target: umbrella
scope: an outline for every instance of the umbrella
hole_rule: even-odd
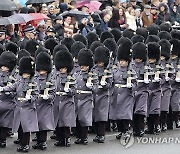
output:
[[[14,1],[10,0],[0,0],[0,10],[7,11],[11,11],[18,10],[18,8]]]
[[[86,6],[85,5],[90,3],[90,0],[80,0],[82,1],[78,1],[76,4],[77,8],[81,8],[82,6]]]
[[[61,14],[63,16],[69,15],[75,17],[77,21],[79,21],[84,18],[86,18],[91,15],[87,14],[89,13],[85,13],[81,11],[75,10],[69,10],[71,11],[66,11]]]
[[[13,19],[9,17],[4,17],[0,18],[0,25],[4,25],[15,24],[19,24],[19,21],[15,19]]]
[[[45,19],[49,19],[50,18],[46,15],[41,13],[30,13],[29,16],[30,14],[33,18],[33,20],[37,20],[36,21]]]
[[[17,20],[21,23],[26,23],[33,20],[33,17],[32,16],[28,14],[24,14],[20,13],[21,14],[15,14],[9,17]]]
[[[99,10],[99,9],[102,4],[101,2],[97,1],[90,1],[90,3],[84,5],[87,6],[89,8],[89,12],[94,12],[98,10]]]
[[[33,4],[40,4],[52,2],[57,1],[55,0],[28,0],[26,3],[26,5]]]

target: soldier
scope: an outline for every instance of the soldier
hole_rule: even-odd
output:
[[[35,132],[39,130],[38,127],[37,113],[35,103],[38,93],[37,88],[36,90],[36,85],[33,81],[34,71],[34,67],[33,63],[32,58],[28,57],[25,57],[20,60],[19,69],[19,75],[21,76],[19,80],[13,84],[7,86],[0,89],[3,92],[10,92],[10,93],[14,92],[15,94],[15,104],[14,115],[13,128],[13,132],[15,132],[19,131],[21,135],[20,140],[20,145],[17,149],[18,152],[27,152],[29,151],[30,133],[31,132]]]
[[[137,84],[135,87],[135,102],[134,109],[133,122],[133,126],[134,136],[137,136],[142,137],[144,134],[145,121],[145,117],[147,117],[147,105],[149,92],[148,89],[149,77],[148,79],[149,71],[150,71],[148,67],[147,56],[147,48],[145,44],[141,42],[137,43],[136,43],[132,46],[133,56],[134,63],[133,68],[136,72],[137,78]]]
[[[2,92],[0,96],[0,148],[5,148],[6,146],[6,139],[8,131],[8,129],[12,129],[13,125],[12,126],[13,122],[14,113],[15,103],[13,100],[14,96],[13,93],[4,93]],[[15,69],[17,58],[16,60],[16,55],[9,51],[6,51],[2,53],[0,57],[0,65],[1,69],[0,76],[0,86],[3,87],[14,83],[16,80],[14,77],[14,67]]]
[[[179,94],[180,90],[179,86],[180,88],[180,82],[178,74],[179,70],[179,66],[180,60],[179,61],[180,53],[179,49],[180,43],[180,41],[177,39],[174,39],[170,40],[170,42],[173,46],[172,50],[171,61],[173,65],[174,69],[175,67],[175,72],[173,76],[172,77],[173,80],[171,82],[171,88],[172,86],[171,95],[172,93],[171,97],[170,104],[174,118],[175,124],[176,124],[176,128],[180,128],[180,122],[179,118],[180,108],[180,101],[179,96],[180,96]],[[173,122],[171,122],[170,128],[173,128]]]
[[[120,134],[115,137],[118,139],[120,139],[123,134],[123,139],[125,142],[130,139],[131,135],[130,131],[130,124],[132,120],[133,114],[133,110],[134,102],[132,86],[133,88],[133,82],[131,81],[134,75],[134,73],[132,70],[130,62],[131,62],[131,51],[130,53],[131,46],[125,43],[123,43],[119,45],[118,50],[117,59],[119,63],[118,64],[118,68],[114,70],[113,74],[114,90],[113,97],[113,102],[115,118],[117,120],[117,124],[119,133]]]
[[[73,68],[73,60],[72,56],[69,51],[63,50],[57,53],[54,60],[56,69],[57,69],[56,84],[56,95],[55,104],[56,104],[58,108],[56,111],[55,116],[58,116],[55,125],[57,125],[56,133],[57,141],[54,145],[57,146],[64,146],[69,147],[70,145],[70,127],[75,127],[75,105],[74,101],[75,91],[75,84],[76,86],[75,80],[70,74]]]
[[[150,67],[153,69],[154,74],[150,76],[151,83],[150,81],[149,86],[150,94],[149,96],[147,112],[148,114],[147,122],[148,128],[146,132],[148,134],[157,134],[157,135],[161,132],[160,125],[160,114],[161,96],[161,92],[160,75],[159,77],[161,69],[159,65],[160,55],[160,46],[158,43],[154,42],[151,42],[147,44],[148,46],[148,55]]]
[[[97,131],[97,135],[93,140],[94,142],[103,143],[105,142],[105,130],[106,122],[108,121],[109,105],[109,88],[111,87],[112,83],[112,75],[110,71],[106,69],[109,63],[109,57],[110,52],[108,48],[102,46],[95,48],[94,58],[96,66],[93,71],[95,73],[98,75],[99,82],[98,83],[98,88],[94,96],[94,115],[94,120],[96,123]]]
[[[161,105],[161,115],[160,119],[161,125],[161,131],[166,131],[167,129],[167,113],[169,112],[169,108],[171,95],[171,90],[170,79],[173,74],[173,67],[170,63],[171,45],[168,40],[162,39],[162,40],[158,42],[161,47],[161,55],[160,60],[161,58],[161,64],[163,68],[163,72],[160,76],[162,80],[161,83],[162,92]]]
[[[35,149],[39,149],[43,150],[47,148],[47,142],[46,144],[47,138],[47,131],[53,130],[55,129],[53,111],[53,104],[55,96],[55,89],[53,81],[51,80],[52,62],[51,58],[49,54],[45,52],[42,52],[38,54],[36,58],[36,63],[37,79],[35,79],[35,81],[37,84],[38,89],[39,93],[39,97],[37,100],[36,104],[37,110],[38,124],[39,128],[39,132],[36,133],[37,137],[37,144],[33,145],[32,147]]]
[[[88,144],[88,140],[87,136],[88,132],[88,126],[92,126],[92,121],[93,101],[93,89],[94,91],[96,87],[95,84],[95,77],[91,71],[91,67],[92,68],[94,64],[93,60],[93,56],[92,51],[91,51],[87,49],[81,49],[78,55],[78,63],[80,67],[81,71],[75,75],[75,76],[77,83],[77,92],[76,97],[77,101],[76,112],[77,119],[76,126],[77,139],[75,142],[75,144]]]

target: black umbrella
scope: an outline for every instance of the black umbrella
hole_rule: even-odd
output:
[[[15,2],[11,0],[0,0],[0,10],[7,11],[11,11],[18,10],[18,8]]]
[[[66,16],[69,15],[75,17],[77,21],[79,21],[84,18],[88,18],[86,17],[91,16],[87,13],[85,13],[81,11],[75,10],[69,10],[71,11],[66,11],[61,14],[62,16]]]
[[[54,2],[56,0],[28,0],[26,3],[26,5],[33,4],[41,4],[45,3]]]
[[[18,24],[21,23],[17,20],[9,17],[3,17],[1,18],[0,19],[0,25],[5,25],[14,24]]]

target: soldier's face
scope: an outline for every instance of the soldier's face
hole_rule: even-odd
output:
[[[173,55],[172,54],[171,59],[175,59],[179,56],[176,55]]]
[[[46,75],[47,73],[48,72],[44,70],[40,70],[39,73],[41,75]]]
[[[128,61],[122,60],[120,60],[119,63],[121,67],[127,67],[128,65]]]
[[[98,67],[104,67],[104,63],[103,62],[99,62],[97,63]]]
[[[161,61],[165,60],[165,58],[166,57],[162,56],[160,57]]]
[[[59,71],[62,75],[63,74],[67,73],[67,68],[60,68]]]
[[[141,63],[142,61],[142,59],[135,59],[136,64],[137,63]]]
[[[81,71],[85,71],[84,72],[89,70],[89,66],[82,66],[80,67]]]
[[[23,73],[22,76],[22,78],[26,79],[30,78],[30,74],[28,73]]]
[[[156,62],[156,59],[149,59],[149,63],[152,64]]]
[[[5,66],[2,66],[1,69],[2,72],[8,72],[9,70],[9,68]]]

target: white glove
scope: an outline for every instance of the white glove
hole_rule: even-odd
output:
[[[131,84],[127,84],[127,88],[132,88],[132,85]]]
[[[2,92],[4,90],[3,87],[0,87],[0,92]]]
[[[180,78],[176,78],[175,80],[176,82],[180,82]]]
[[[43,99],[46,100],[50,99],[49,98],[49,96],[47,95],[43,95]]]
[[[106,80],[105,82],[104,82],[99,83],[103,86],[107,85],[107,84]]]
[[[31,98],[31,96],[30,95],[26,95],[25,99],[26,97],[26,100],[30,100]]]
[[[87,81],[86,86],[86,87],[91,88],[92,88],[93,84],[92,83],[88,83]]]
[[[171,79],[168,77],[166,77],[165,80],[168,81]]]
[[[67,94],[70,90],[69,88],[64,88],[64,90]]]

